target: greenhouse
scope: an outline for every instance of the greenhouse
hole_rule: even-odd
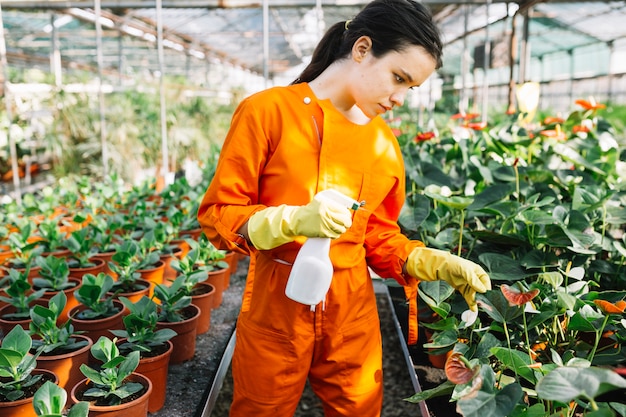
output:
[[[377,416],[626,417],[626,24],[626,1],[273,0],[1,0],[0,5],[0,389],[0,416],[97,416],[113,407],[132,407],[143,417],[176,417],[373,415]]]

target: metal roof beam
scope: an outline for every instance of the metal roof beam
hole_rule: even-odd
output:
[[[163,0],[162,8],[205,8],[209,9],[226,8],[262,8],[262,3],[258,0]],[[3,9],[55,9],[78,8],[93,8],[93,1],[75,0],[2,0]],[[101,2],[101,8],[112,9],[125,9],[154,8],[154,0],[105,0]],[[316,7],[316,0],[269,0],[269,7],[279,7],[283,8],[296,7]],[[370,0],[322,0],[322,7],[337,6],[365,6]],[[437,5],[454,4],[484,4],[485,0],[425,0],[425,4]],[[505,0],[497,0],[492,2],[508,2]]]

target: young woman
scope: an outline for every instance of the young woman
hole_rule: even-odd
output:
[[[417,88],[441,65],[442,45],[430,12],[415,0],[373,0],[354,19],[332,25],[317,47],[309,65],[291,86],[271,88],[244,99],[236,111],[222,149],[216,173],[201,204],[198,216],[207,237],[219,248],[239,251],[251,255],[249,271],[236,333],[236,345],[233,359],[234,397],[230,413],[234,417],[293,416],[307,379],[323,403],[326,416],[379,416],[382,404],[382,348],[375,296],[368,266],[381,276],[396,279],[414,299],[418,280],[445,280],[462,293],[471,309],[475,309],[475,293],[490,289],[489,277],[479,265],[442,251],[427,248],[420,242],[406,239],[396,223],[405,198],[404,165],[396,139],[380,115],[403,102],[408,89]],[[285,294],[286,283],[297,252],[307,237],[332,237],[330,253],[334,271],[331,286],[324,301],[314,308],[291,300]],[[313,198],[320,190],[333,189],[360,202],[365,201],[365,207],[354,211],[340,205]]]

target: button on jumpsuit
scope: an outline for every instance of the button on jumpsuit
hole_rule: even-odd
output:
[[[397,220],[405,198],[404,164],[396,138],[382,119],[378,116],[365,125],[351,123],[327,100],[318,100],[306,82],[285,87],[274,87],[244,99],[235,111],[230,130],[224,142],[214,177],[201,203],[198,218],[208,239],[219,248],[250,254],[250,264],[236,331],[236,342],[233,360],[234,397],[230,413],[234,417],[293,416],[308,377],[313,389],[323,402],[326,416],[374,417],[380,415],[382,404],[382,348],[376,301],[368,266],[381,276],[395,279],[404,286],[410,278],[403,276],[402,267],[411,250],[422,243],[410,240],[400,233]],[[360,202],[365,200],[365,206],[354,212],[352,226],[340,237],[332,241],[330,255],[334,269],[332,284],[324,302],[312,308],[286,298],[285,287],[292,263],[305,237],[268,251],[258,251],[236,233],[253,213],[270,206],[308,204],[317,192],[325,189],[334,189]]]

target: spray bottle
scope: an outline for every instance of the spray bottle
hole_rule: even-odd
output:
[[[331,284],[333,273],[333,267],[329,255],[331,238],[308,238],[303,245],[297,255],[287,282],[285,293],[290,299],[310,306],[313,311],[315,306],[324,300]],[[317,193],[315,198],[330,201],[341,204],[350,209],[355,210],[365,203],[360,203],[346,196],[335,190],[329,189]]]

